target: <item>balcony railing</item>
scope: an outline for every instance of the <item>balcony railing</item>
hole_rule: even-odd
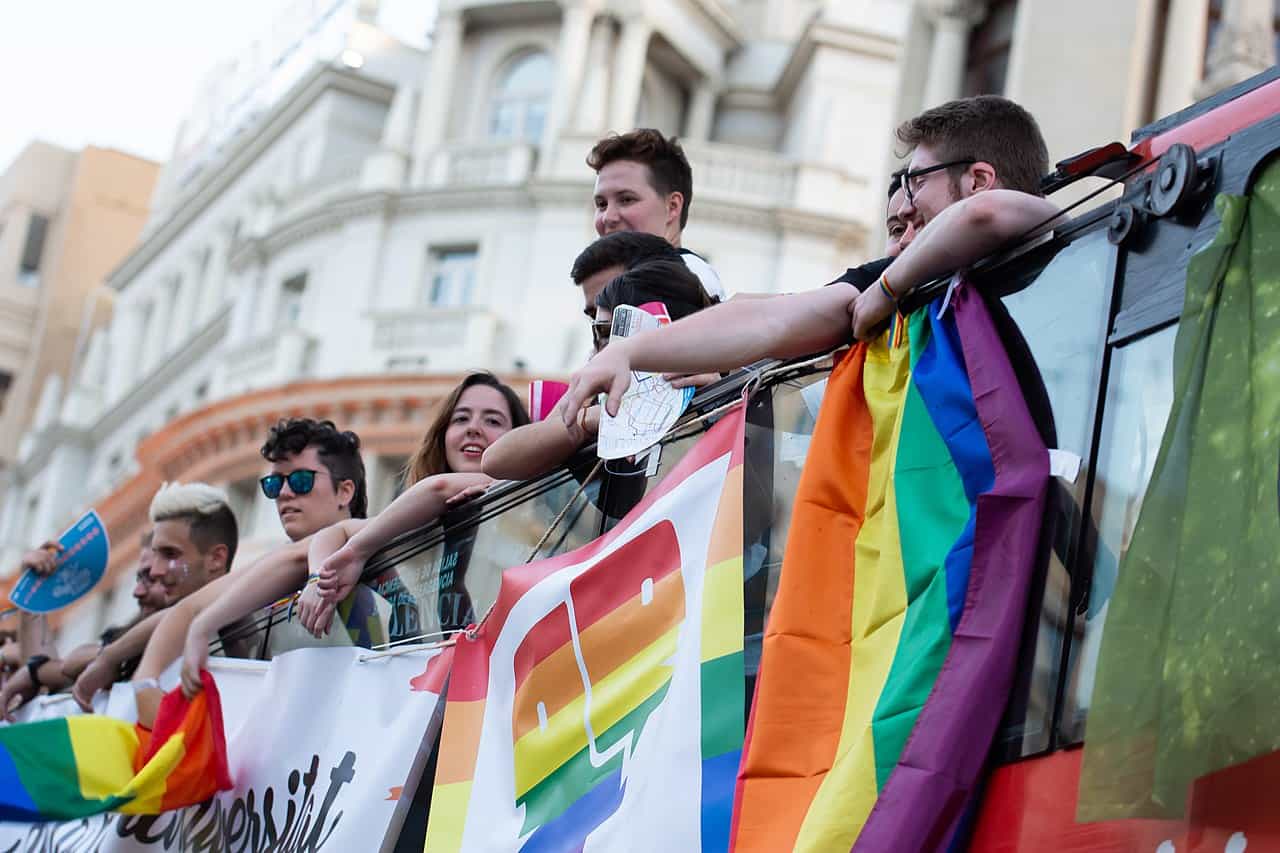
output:
[[[316,340],[298,329],[285,329],[275,331],[228,352],[223,365],[222,395],[231,395],[286,383],[309,375],[311,356]]]
[[[500,143],[458,144],[447,147],[436,154],[430,172],[430,185],[435,186],[494,186],[515,185],[525,182],[532,175],[537,152],[533,146],[522,142],[504,142]]]
[[[705,198],[717,198],[766,207],[791,207],[794,202],[797,166],[782,155],[733,146],[704,143],[686,143],[685,149],[697,178],[698,195]]]
[[[498,328],[498,318],[493,314],[477,308],[445,308],[425,307],[418,310],[373,314],[373,350],[386,354],[386,366],[390,369],[460,369],[472,364],[487,363],[491,358]]]

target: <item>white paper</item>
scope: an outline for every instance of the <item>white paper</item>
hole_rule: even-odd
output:
[[[637,455],[657,443],[675,423],[684,411],[695,389],[676,389],[659,374],[633,371],[630,384],[622,399],[617,416],[612,416],[602,410],[597,445],[598,458],[609,460]],[[611,338],[629,337],[660,326],[658,318],[640,309],[629,306],[619,306],[613,313]]]
[[[1082,464],[1082,459],[1079,455],[1072,452],[1059,449],[1048,449],[1050,475],[1062,479],[1072,484],[1077,480]]]

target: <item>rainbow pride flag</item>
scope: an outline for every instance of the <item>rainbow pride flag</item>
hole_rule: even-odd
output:
[[[455,649],[425,846],[432,853],[467,850],[725,850],[728,844],[732,801],[743,736],[742,455],[745,409],[739,407],[714,426],[629,515],[604,537],[570,553],[504,572],[496,606],[472,636],[461,636]]]
[[[947,849],[977,782],[1010,689],[1048,484],[1048,457],[985,304],[970,286],[961,284],[947,303],[941,299],[901,319],[879,341],[854,347],[831,374],[798,492],[779,587],[770,617],[739,781],[733,831],[734,851],[806,850],[926,851]]]
[[[231,789],[219,696],[212,677],[202,672],[204,690],[189,702],[178,688],[163,697],[153,732],[110,717],[94,715],[55,719],[0,728],[0,820],[27,822],[70,820],[108,811],[138,814],[155,814],[204,801],[218,791]]]

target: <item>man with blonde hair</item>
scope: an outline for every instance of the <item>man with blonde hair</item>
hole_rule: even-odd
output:
[[[238,544],[238,527],[225,492],[207,483],[167,483],[158,490],[151,503],[149,515],[153,525],[151,579],[164,587],[167,604],[171,606],[229,573]],[[78,677],[75,697],[84,709],[90,709],[94,687],[105,686],[115,679],[122,666],[142,654],[148,641],[167,610],[161,610],[137,623],[115,641],[105,646],[97,657]]]
[[[165,483],[153,497],[148,514],[154,527],[145,534],[139,558],[139,582],[134,592],[139,604],[139,616],[126,627],[105,632],[102,646],[88,645],[79,647],[62,659],[54,657],[51,644],[46,642],[37,649],[38,666],[29,668],[0,688],[0,715],[12,720],[12,711],[31,699],[43,688],[53,691],[66,687],[90,668],[97,670],[107,682],[128,676],[164,610],[229,571],[238,543],[238,528],[224,492],[205,483]],[[55,567],[56,546],[50,544],[24,558],[24,566],[47,573]]]
[[[153,558],[150,573],[154,581],[164,586],[168,603],[175,603],[230,570],[238,542],[237,524],[224,491],[204,483],[169,483],[157,490],[150,507],[150,518],[154,526],[152,544]]]

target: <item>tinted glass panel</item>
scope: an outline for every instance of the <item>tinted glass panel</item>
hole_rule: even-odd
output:
[[[1068,741],[1082,740],[1109,599],[1117,578],[1120,560],[1129,545],[1148,483],[1154,467],[1173,396],[1172,359],[1177,327],[1171,327],[1118,349],[1113,353],[1099,446],[1090,516],[1097,538],[1086,538],[1079,562],[1092,567],[1092,579],[1082,620],[1078,614],[1068,668],[1067,697],[1062,720],[1062,737]]]
[[[405,538],[386,549],[396,564],[376,575],[369,583],[392,604],[391,642],[401,642],[420,636],[459,630],[479,621],[495,601],[503,570],[528,562],[537,546],[538,559],[571,550],[594,539],[601,530],[601,514],[577,480],[565,472],[491,501],[468,505],[446,515],[442,523]]]
[[[1032,387],[1025,388],[1033,412],[1039,421],[1052,420],[1052,429],[1042,426],[1042,432],[1056,432],[1056,447],[1090,459],[1095,407],[1111,301],[1115,264],[1115,249],[1098,230],[1061,249],[1027,288],[1005,298],[1003,303],[1019,328],[1043,380],[1050,412],[1044,412]],[[1049,749],[1069,610],[1069,597],[1073,567],[1071,550],[1079,529],[1087,471],[1083,471],[1073,484],[1056,479],[1051,483],[1048,519],[1039,573],[1033,581],[1030,607],[1015,687],[996,750],[1001,758],[1012,758]],[[1009,345],[1012,360],[1025,359],[1015,338]]]

